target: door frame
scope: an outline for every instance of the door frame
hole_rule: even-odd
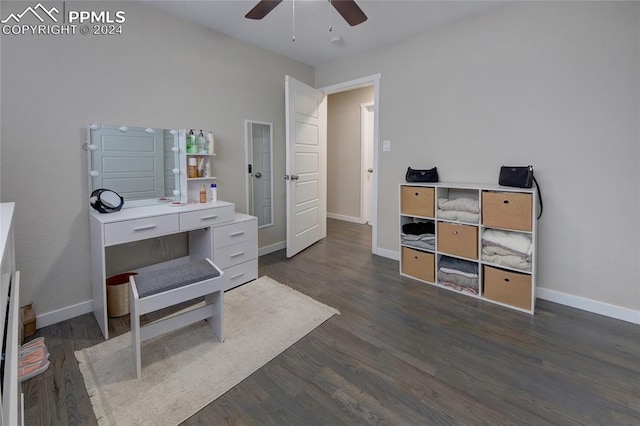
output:
[[[371,194],[373,191],[373,182],[371,182],[371,192],[367,191],[367,172],[365,169],[368,157],[373,161],[373,134],[370,135],[370,139],[365,136],[368,136],[369,125],[374,125],[369,117],[369,113],[375,113],[375,104],[372,102],[360,103],[361,113],[361,185],[360,208],[360,219],[362,223],[371,222],[371,211],[373,210],[371,202]]]
[[[371,203],[372,207],[371,211],[372,241],[371,253],[380,255],[380,251],[378,245],[378,228],[377,224],[378,202],[379,162],[379,122],[380,100],[380,84],[381,74],[379,73],[360,78],[324,87],[319,89],[327,95],[334,94],[370,86],[374,86],[374,121],[373,150],[374,176],[372,184]]]

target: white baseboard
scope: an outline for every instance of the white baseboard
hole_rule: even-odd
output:
[[[89,300],[74,305],[56,310],[36,316],[36,322],[37,328],[41,328],[61,322],[84,314],[93,312],[93,300]]]
[[[537,298],[561,304],[590,312],[625,321],[637,324],[640,324],[640,311],[622,307],[598,301],[543,288],[536,288],[536,294]]]
[[[536,288],[536,297],[540,299],[550,301],[589,312],[629,322],[636,324],[640,324],[640,311],[635,310],[614,305],[552,290],[543,288]],[[398,261],[400,260],[400,253],[392,250],[384,249],[378,247],[374,254]]]
[[[375,247],[374,254],[380,256],[394,260],[399,261],[400,259],[400,254],[399,252],[387,249],[383,249],[379,247]]]
[[[258,256],[261,256],[269,254],[276,251],[281,250],[286,248],[286,241],[282,241],[271,245],[259,248],[258,252]]]
[[[553,302],[594,313],[640,325],[640,311],[635,310],[560,292],[553,290],[542,288],[536,288],[536,294],[537,298]],[[93,312],[93,301],[89,300],[71,306],[46,313],[37,316],[37,324],[38,328],[46,327],[84,314]],[[286,242],[282,241],[259,249],[259,256],[265,255],[286,248]],[[378,247],[373,254],[399,261],[400,259],[400,253],[395,251]],[[174,262],[179,262],[184,261],[184,259],[175,259]]]
[[[366,222],[361,219],[362,218],[337,214],[335,213],[327,213],[327,218],[339,220],[356,223],[360,224],[364,224]]]

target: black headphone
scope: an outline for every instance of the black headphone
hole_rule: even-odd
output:
[[[90,197],[90,206],[101,213],[110,213],[120,211],[124,204],[124,198],[114,191],[109,189],[100,188],[93,191]]]

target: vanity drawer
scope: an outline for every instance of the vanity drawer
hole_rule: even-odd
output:
[[[234,223],[227,225],[219,226],[214,228],[214,249],[220,248],[239,243],[252,240],[257,240],[257,219],[247,221]]]
[[[474,226],[442,222],[438,222],[437,227],[437,251],[471,259],[478,259],[478,228]]]
[[[234,218],[234,208],[232,204],[228,206],[224,206],[182,213],[180,213],[180,230],[186,230],[212,226],[218,224],[232,221]]]
[[[219,268],[223,269],[257,258],[257,245],[255,240],[252,240],[230,246],[214,249],[214,262]]]
[[[252,280],[257,279],[258,271],[258,259],[254,259],[249,261],[224,269],[225,281],[225,290],[228,290],[237,286],[243,284]]]
[[[128,242],[141,240],[158,236],[179,232],[179,222],[177,213],[168,215],[155,216],[119,222],[107,223],[104,227],[104,245],[109,246]]]

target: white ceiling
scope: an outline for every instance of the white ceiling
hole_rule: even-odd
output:
[[[243,17],[259,0],[161,1],[143,0],[144,3],[173,15],[210,27],[222,33],[313,66],[329,62],[373,48],[389,45],[425,32],[433,28],[490,11],[508,4],[505,0],[494,1],[412,0],[357,0],[358,4],[368,17],[368,21],[351,28],[326,0],[295,0],[295,31],[293,27],[293,0],[285,0],[262,20],[250,20]],[[342,37],[342,45],[331,44],[331,37]],[[331,18],[332,31],[328,32]],[[295,33],[295,43],[291,39]]]

